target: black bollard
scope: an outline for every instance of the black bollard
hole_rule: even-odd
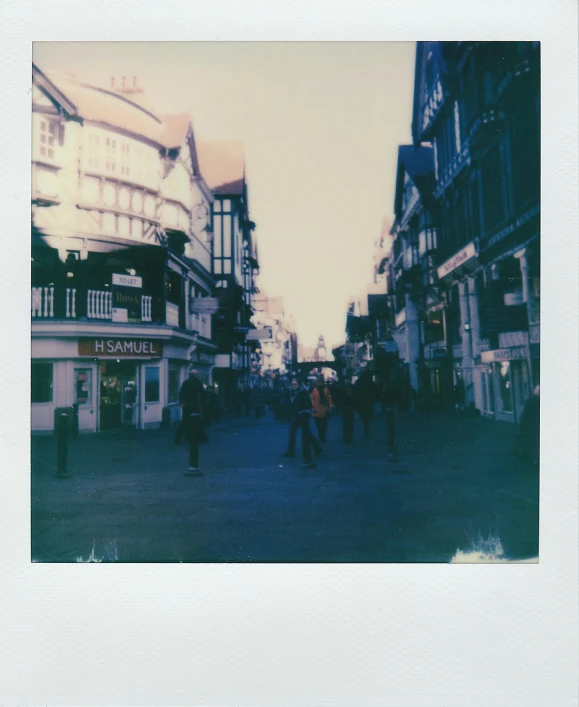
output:
[[[386,410],[387,434],[388,455],[388,459],[395,459],[397,456],[396,435],[395,422],[395,411],[393,407],[388,407]]]
[[[68,426],[69,416],[65,413],[61,413],[57,419],[57,448],[56,471],[55,476],[58,478],[68,478],[69,476],[67,469],[67,456]]]

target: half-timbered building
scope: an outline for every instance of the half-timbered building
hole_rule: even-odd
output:
[[[200,173],[190,115],[160,117],[149,106],[136,80],[123,79],[107,88],[95,87],[69,74],[45,73],[34,65],[32,108],[32,266],[31,270],[32,362],[32,430],[53,430],[55,415],[62,407],[73,411],[81,432],[128,426],[143,428],[179,418],[178,391],[189,362],[194,359],[209,383],[216,347],[212,342],[211,324],[213,284],[211,272],[211,193]]]
[[[214,340],[218,347],[215,363],[214,378],[219,387],[222,404],[226,407],[231,406],[233,390],[248,385],[251,374],[252,352],[259,346],[257,341],[247,341],[247,332],[254,327],[251,320],[253,314],[252,299],[257,290],[255,280],[259,270],[256,240],[253,234],[255,223],[250,219],[243,147],[239,142],[217,141],[198,144],[198,151],[202,173],[213,193],[212,224],[213,234],[212,271],[220,306],[214,317]]]

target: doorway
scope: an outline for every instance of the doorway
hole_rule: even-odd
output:
[[[115,361],[101,362],[99,371],[100,375],[100,430],[106,430],[136,427],[138,423],[138,400],[137,363],[133,361]]]

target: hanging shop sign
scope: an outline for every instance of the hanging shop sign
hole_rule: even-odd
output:
[[[256,329],[252,329],[247,332],[246,339],[248,341],[264,341],[272,339],[272,327],[267,326],[265,327]]]
[[[499,349],[488,351],[483,351],[481,354],[481,363],[488,363],[517,360],[523,360],[527,358],[527,351],[525,347],[512,347],[514,348]]]
[[[117,322],[141,322],[142,316],[141,302],[142,288],[142,278],[138,276],[132,276],[113,273],[112,278],[112,321]]]
[[[220,302],[218,298],[210,297],[195,297],[190,299],[191,305],[190,312],[196,314],[214,314],[219,310]]]
[[[162,357],[163,353],[163,342],[158,340],[146,339],[102,338],[78,338],[78,350],[79,356],[95,358],[109,357],[113,358],[134,357],[146,357],[151,358]]]
[[[440,280],[464,264],[477,256],[477,251],[474,243],[471,242],[465,247],[444,263],[438,268],[437,273]]]

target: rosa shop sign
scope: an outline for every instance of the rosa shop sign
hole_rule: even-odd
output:
[[[481,363],[491,363],[504,361],[523,360],[527,358],[527,352],[525,347],[512,347],[514,348],[499,349],[481,352]]]
[[[477,251],[475,245],[471,242],[464,248],[457,253],[451,258],[445,262],[438,268],[437,273],[440,280],[468,261],[477,256]]]
[[[79,356],[95,358],[106,357],[122,358],[135,356],[153,358],[162,357],[163,353],[163,342],[158,340],[146,339],[102,338],[78,338],[78,350]]]

